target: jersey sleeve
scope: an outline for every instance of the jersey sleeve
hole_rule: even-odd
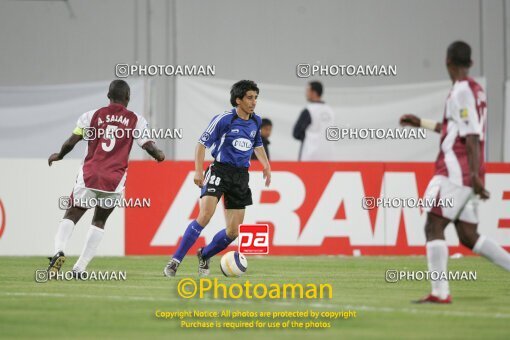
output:
[[[228,120],[230,116],[223,114],[221,114],[214,117],[211,121],[206,129],[201,136],[198,142],[203,145],[207,148],[210,148],[215,142],[221,138],[229,124]]]
[[[306,131],[306,130],[311,123],[311,116],[308,110],[309,109],[304,109],[301,113],[299,117],[294,126],[293,133],[293,137],[298,140],[302,141],[305,139]]]
[[[154,139],[150,138],[150,133],[149,126],[147,121],[143,116],[139,115],[137,115],[138,120],[135,129],[137,130],[137,134],[135,134],[135,136],[140,138],[136,138],[136,140],[137,144],[141,147],[148,142],[154,142]]]
[[[79,118],[76,124],[76,128],[73,130],[73,134],[79,135],[83,135],[83,129],[86,128],[90,127],[91,121],[94,114],[97,110],[92,110],[82,114]]]
[[[259,127],[255,137],[254,146],[254,148],[263,146],[263,144],[261,136],[261,126],[262,122],[260,118],[257,117],[258,125]]]
[[[455,112],[457,123],[458,121],[459,135],[462,137],[472,134],[477,135],[481,135],[482,131],[482,127],[481,125],[476,107],[475,98],[470,88],[467,88],[460,91],[457,95],[457,109]]]

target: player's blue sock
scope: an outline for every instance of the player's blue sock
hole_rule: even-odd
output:
[[[203,229],[203,227],[194,219],[188,226],[185,232],[177,250],[173,255],[173,259],[177,260],[182,263],[182,260],[188,251],[193,245],[196,241],[200,234]]]
[[[219,231],[214,237],[211,243],[206,246],[202,251],[202,256],[205,260],[212,257],[226,248],[229,244],[233,242],[234,240],[229,238],[226,233],[226,229],[222,229],[224,230]]]

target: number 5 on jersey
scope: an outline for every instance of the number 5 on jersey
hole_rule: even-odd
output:
[[[118,126],[114,125],[107,125],[105,133],[105,139],[110,141],[109,145],[105,142],[102,142],[101,147],[102,145],[102,149],[106,152],[109,152],[114,148],[116,140],[115,137],[115,131],[117,130]]]

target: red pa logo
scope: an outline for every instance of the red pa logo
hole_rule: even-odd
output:
[[[239,227],[239,240],[238,249],[239,253],[246,254],[269,254],[269,225],[265,224],[240,224]]]

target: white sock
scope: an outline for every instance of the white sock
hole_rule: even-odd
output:
[[[426,247],[429,272],[447,273],[448,248],[445,240],[434,240],[426,243]],[[438,281],[431,280],[432,288],[432,295],[436,296],[444,300],[449,294],[449,284],[447,280],[436,280]]]
[[[498,244],[482,235],[480,235],[476,243],[473,248],[474,252],[483,256],[490,260],[492,262],[500,266],[510,272],[510,254],[507,252],[500,246]]]
[[[62,219],[60,222],[57,233],[56,233],[54,241],[55,247],[55,254],[59,252],[60,251],[65,252],[65,250],[67,243],[71,236],[74,229],[75,225],[73,221],[68,219]]]
[[[79,258],[72,269],[80,272],[85,271],[87,266],[94,256],[99,245],[103,237],[104,233],[104,229],[99,228],[93,225],[91,225],[87,234],[86,242]]]

